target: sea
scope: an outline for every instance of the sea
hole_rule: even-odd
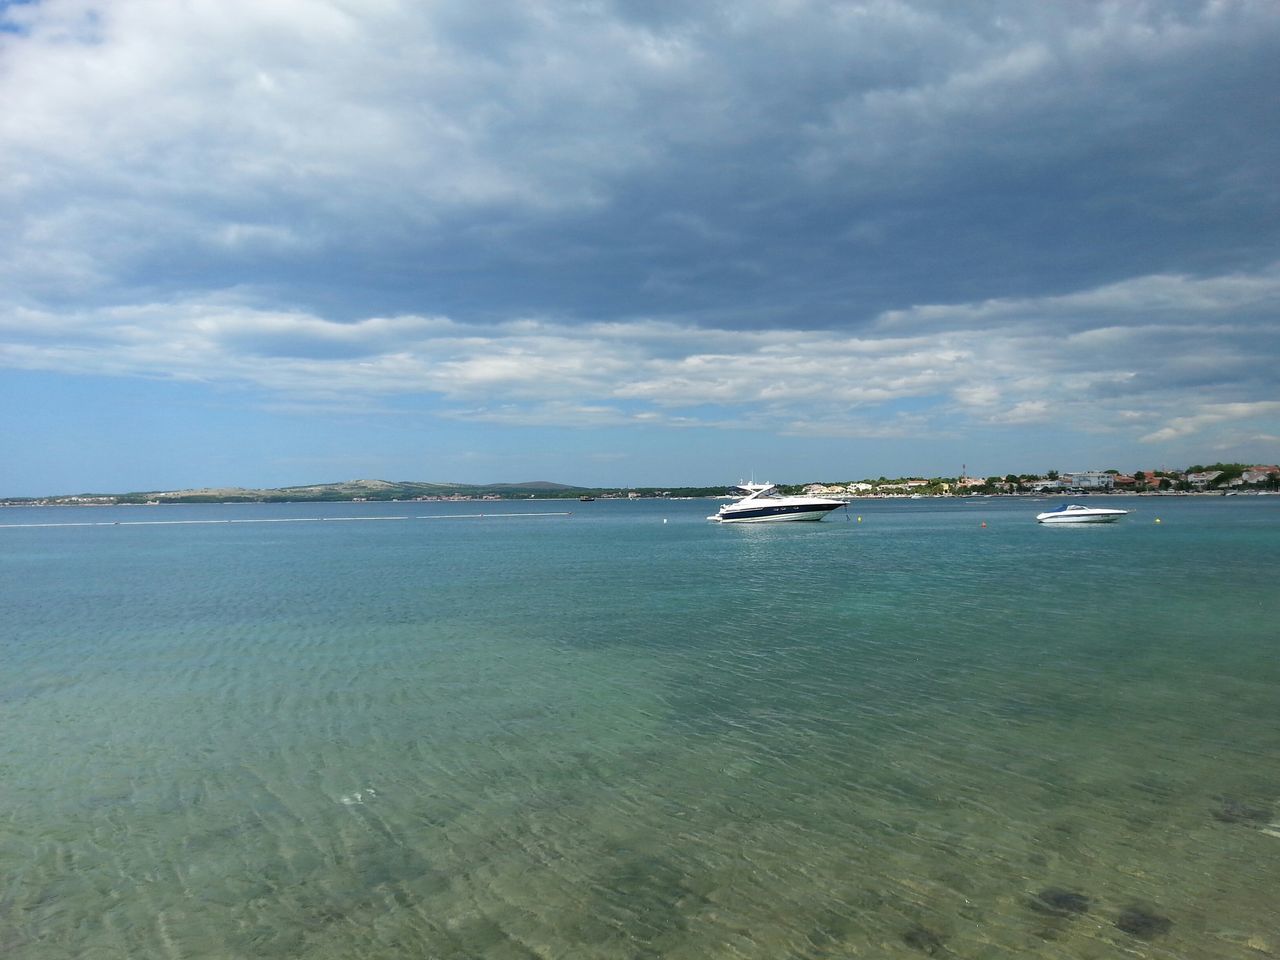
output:
[[[1015,498],[856,501],[816,524],[717,525],[713,500],[181,505],[0,509],[0,955],[7,960],[261,958],[485,960],[671,958],[1280,958],[1280,496],[1105,498],[1132,511],[1117,524],[1046,528],[1033,517],[1057,502]]]

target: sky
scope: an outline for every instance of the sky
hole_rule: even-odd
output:
[[[544,480],[587,486],[718,485],[752,475],[777,482],[1180,467],[1218,461],[1280,461],[1280,13],[1275,1],[739,0],[434,0],[0,0],[0,496],[238,485],[260,487],[364,478],[481,483]]]

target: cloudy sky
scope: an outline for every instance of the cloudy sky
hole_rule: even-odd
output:
[[[665,0],[0,0],[0,496],[230,484],[268,486],[363,477],[480,482],[546,479],[585,485],[718,484],[752,473],[780,481],[1108,468],[1143,469],[1225,460],[1275,463],[1280,452],[1280,12],[1276,1],[728,0],[716,4]]]

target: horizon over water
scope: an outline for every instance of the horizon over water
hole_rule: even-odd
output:
[[[1106,499],[1133,511],[1116,524],[1051,528],[1033,521],[1045,505],[1028,499],[857,501],[820,523],[723,526],[706,522],[713,501],[260,504],[5,508],[0,515],[0,955],[15,960],[82,958],[732,958],[1280,958],[1280,589],[1280,497]]]

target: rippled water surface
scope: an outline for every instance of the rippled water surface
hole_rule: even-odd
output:
[[[0,953],[7,958],[405,958],[1268,957],[1280,954],[1280,497],[1129,499],[1130,515],[1116,525],[1045,529],[1031,518],[1050,504],[1004,500],[860,502],[820,523],[725,527],[705,522],[711,501],[484,504],[495,514],[573,512],[573,516],[475,516],[481,505],[393,504],[10,509],[0,515]]]

